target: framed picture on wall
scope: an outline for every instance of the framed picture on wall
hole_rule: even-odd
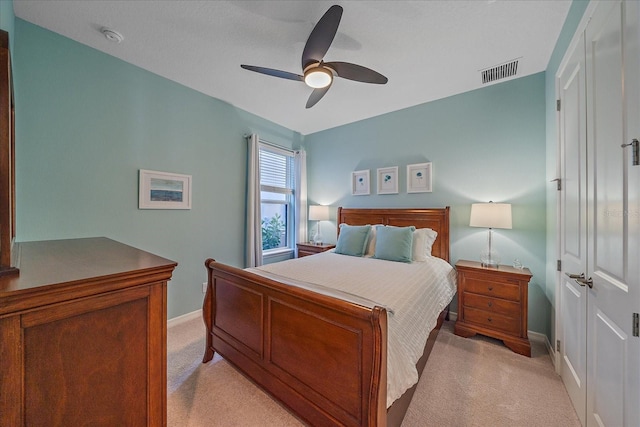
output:
[[[370,195],[370,170],[352,171],[351,179],[351,183],[352,195]]]
[[[415,193],[432,192],[432,162],[408,165],[407,166],[407,193]]]
[[[377,169],[377,194],[398,194],[398,166],[394,167],[381,168]]]
[[[191,209],[191,184],[192,176],[180,174],[170,173],[140,169],[139,180],[139,209]]]

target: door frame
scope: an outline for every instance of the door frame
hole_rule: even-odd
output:
[[[561,237],[562,233],[561,214],[561,195],[560,191],[553,190],[557,192],[555,197],[556,205],[556,224],[555,257],[551,262],[555,271],[554,292],[555,315],[554,330],[554,334],[556,342],[552,343],[553,357],[556,373],[561,374],[561,352],[558,352],[557,341],[563,342],[564,338],[562,335],[562,323],[563,319],[562,314],[561,288],[562,282],[561,271],[554,267],[557,261],[561,258]],[[579,43],[595,11],[599,1],[592,0],[587,7],[565,52],[562,60],[554,76],[555,96],[556,101],[560,99],[561,91],[560,77],[568,65],[572,53]],[[561,121],[560,112],[556,111],[555,115],[556,131],[556,155],[555,176],[558,180],[561,175],[562,148],[561,139]]]

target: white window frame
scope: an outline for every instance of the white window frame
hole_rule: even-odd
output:
[[[263,199],[261,194],[260,204],[278,204],[287,205],[287,214],[286,223],[287,229],[285,233],[286,237],[286,246],[272,249],[263,250],[263,260],[294,253],[295,247],[295,181],[294,152],[263,141],[259,141],[259,151],[261,156],[263,151],[287,157],[286,188],[264,185],[261,182],[260,189],[261,193],[264,191],[273,193],[277,193],[286,195],[286,200]],[[262,163],[259,161],[259,166],[262,176]]]

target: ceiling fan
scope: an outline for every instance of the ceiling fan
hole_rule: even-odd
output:
[[[379,84],[386,84],[388,80],[385,76],[373,70],[359,65],[346,62],[324,62],[323,59],[335,36],[342,16],[343,8],[338,5],[333,5],[327,11],[313,29],[306,42],[302,56],[302,63],[303,75],[288,72],[274,69],[242,64],[241,68],[276,77],[303,82],[314,89],[307,102],[306,108],[311,108],[324,96],[331,86],[334,76],[361,82]]]

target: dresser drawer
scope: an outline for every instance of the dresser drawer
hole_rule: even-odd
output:
[[[494,330],[500,330],[512,334],[518,334],[520,330],[520,319],[507,316],[488,311],[481,310],[469,307],[465,307],[465,321],[469,323],[474,323],[481,326],[488,327]]]
[[[464,283],[464,288],[465,292],[468,292],[515,301],[520,301],[520,286],[516,283],[512,284],[510,283],[498,282],[490,280],[486,280],[479,276],[477,277],[466,275]]]
[[[501,299],[488,297],[473,293],[465,292],[463,299],[465,308],[469,307],[476,308],[511,317],[519,317],[521,308],[520,303],[512,301]]]

